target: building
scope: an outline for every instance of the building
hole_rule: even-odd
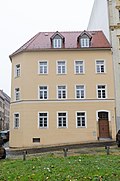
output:
[[[64,32],[60,32],[41,32],[37,34],[15,52],[9,56],[12,64],[11,110],[10,127],[10,147],[26,147],[33,146],[54,145],[72,143],[78,143],[88,141],[95,141],[101,139],[114,139],[116,131],[115,120],[115,108],[114,85],[113,67],[111,46],[102,32],[103,31]]]
[[[112,46],[113,57],[114,67],[113,65],[114,69],[115,75],[114,74],[115,80],[115,87],[116,105],[116,120],[117,130],[119,130],[120,128],[120,0],[95,0],[94,3],[90,19],[88,27],[88,30],[103,30],[104,33],[108,39]]]
[[[8,130],[9,128],[9,124],[10,110],[10,97],[4,92],[2,91],[4,90],[0,90],[0,130]]]

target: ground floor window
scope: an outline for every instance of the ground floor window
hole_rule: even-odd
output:
[[[67,112],[58,112],[57,117],[57,122],[58,128],[67,128]]]
[[[76,126],[77,128],[82,127],[86,127],[86,113],[84,112],[77,112],[76,115]]]
[[[38,117],[39,121],[39,128],[47,128],[48,126],[48,113],[46,112],[39,112],[39,119]]]

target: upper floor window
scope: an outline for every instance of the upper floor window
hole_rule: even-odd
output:
[[[76,98],[79,99],[84,99],[85,97],[85,89],[84,85],[76,85]]]
[[[63,48],[64,46],[64,41],[65,39],[63,35],[57,31],[57,32],[54,33],[51,37],[51,43],[53,48]]]
[[[64,61],[57,61],[57,73],[60,74],[65,74],[66,72],[66,62]]]
[[[107,97],[106,92],[106,85],[97,85],[97,98],[101,99],[105,99]]]
[[[20,100],[20,89],[19,88],[15,88],[15,99],[16,101]]]
[[[58,90],[57,95],[58,93],[58,99],[65,99],[66,97],[66,86],[58,86]]]
[[[67,112],[58,112],[57,117],[57,127],[60,128],[67,128]]]
[[[80,60],[76,60],[78,61],[75,61],[75,74],[83,74],[84,72],[84,62]]]
[[[16,64],[18,65],[15,65],[15,77],[19,77],[20,75],[20,64]]]
[[[39,112],[38,117],[38,122],[39,128],[48,128],[48,113],[46,112]]]
[[[46,86],[39,86],[39,99],[47,99],[48,97],[48,87]]]
[[[105,71],[105,64],[104,60],[96,60],[96,73],[104,73]]]
[[[76,126],[77,128],[82,127],[86,127],[86,113],[84,112],[77,112],[76,115]]]
[[[80,42],[81,47],[89,47],[89,42],[90,42],[89,38],[82,38],[81,37]]]
[[[79,44],[77,45],[82,48],[86,47],[90,47],[91,43],[92,36],[91,35],[89,32],[84,30],[80,35],[79,35],[77,40]]]
[[[53,48],[61,48],[62,46],[62,39],[54,39],[53,42]]]
[[[46,61],[40,61],[39,64],[39,74],[48,74],[48,62]]]
[[[14,128],[19,128],[20,124],[20,114],[18,113],[14,113]]]

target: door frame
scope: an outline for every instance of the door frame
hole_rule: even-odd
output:
[[[97,110],[96,113],[97,127],[97,133],[98,141],[100,139],[99,130],[99,119],[98,114],[101,112],[106,112],[108,115],[108,120],[107,118],[108,123],[109,135],[108,139],[109,137],[110,139],[110,132],[109,121],[111,120],[110,111],[106,110]],[[107,139],[107,138],[106,137],[106,139]]]

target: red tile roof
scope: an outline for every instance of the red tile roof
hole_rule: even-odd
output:
[[[50,50],[54,48],[51,47],[51,37],[53,37],[55,33],[55,32],[39,32],[38,34],[37,34],[22,46],[16,51],[12,54],[10,55],[10,59],[15,55],[22,52],[29,51],[38,51],[48,49]],[[111,48],[111,46],[107,39],[106,38],[102,31],[84,31],[86,32],[92,37],[91,39],[91,43],[90,47],[85,48],[87,49],[94,48]],[[73,32],[56,32],[57,33],[61,34],[65,39],[65,44],[63,49],[84,49],[79,47],[77,47],[77,39],[83,31],[77,31]]]

